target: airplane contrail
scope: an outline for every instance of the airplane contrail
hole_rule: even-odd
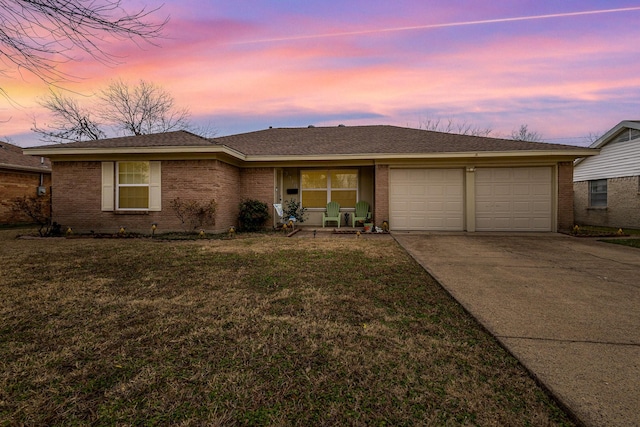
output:
[[[640,10],[640,7],[622,8],[598,10],[571,12],[552,14],[493,19],[423,25],[389,28],[329,33],[305,35],[269,38],[227,43],[232,45],[253,44],[311,39],[364,35],[378,33],[409,31],[432,29],[451,27],[513,22],[543,19],[561,18],[577,16],[636,11]]]

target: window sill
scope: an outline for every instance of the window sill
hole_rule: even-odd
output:
[[[306,208],[306,211],[309,212],[325,212],[326,210],[326,208]],[[355,208],[343,208],[341,207],[339,211],[342,212],[354,212],[355,210]]]
[[[598,211],[606,211],[607,209],[607,207],[587,207],[587,210]]]
[[[113,214],[120,215],[148,215],[150,211],[146,210],[117,210],[113,212],[115,213]]]

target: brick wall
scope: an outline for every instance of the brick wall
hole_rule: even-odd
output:
[[[12,208],[13,205],[12,200],[19,197],[29,196],[36,196],[38,187],[40,186],[40,173],[34,172],[20,171],[2,170],[0,173],[0,224],[8,224],[29,223],[33,221],[25,215],[15,213]],[[51,176],[48,172],[43,175],[43,185],[46,189],[46,195],[41,197],[50,198],[51,180]]]
[[[183,200],[193,200],[204,202],[215,199],[217,203],[216,220],[215,226],[207,226],[206,231],[223,232],[237,222],[237,208],[240,198],[238,193],[240,177],[238,168],[216,160],[191,160],[187,161],[163,161],[161,167],[162,211],[129,213],[121,212],[102,212],[101,207],[101,162],[54,162],[53,167],[53,220],[78,232],[114,233],[122,226],[133,232],[150,233],[152,223],[158,224],[158,232],[180,231],[183,227],[170,206],[171,201],[179,197]]]
[[[375,165],[375,192],[374,190],[375,206],[373,209],[374,217],[374,221],[376,225],[380,226],[384,220],[388,221],[390,213],[389,208],[389,165]],[[389,224],[391,229],[393,229],[393,224]]]
[[[268,211],[272,217],[274,211],[273,207],[275,190],[275,172],[274,168],[253,168],[251,169],[242,169],[241,174],[241,182],[240,193],[243,199],[255,199],[267,204]],[[273,223],[273,218],[270,218],[264,226],[270,227]]]
[[[619,228],[631,228],[640,229],[640,211],[639,176],[631,176],[633,177],[611,178],[607,180],[607,208],[589,208],[589,181],[583,181],[574,183],[574,190],[575,198],[574,202],[575,218],[575,222],[580,225],[588,225],[605,226]]]
[[[560,162],[558,165],[558,211],[557,215],[558,231],[566,231],[571,229],[574,224],[574,205],[573,198],[574,194],[573,181],[573,162]]]

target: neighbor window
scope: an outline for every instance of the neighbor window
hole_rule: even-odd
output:
[[[102,162],[102,211],[109,211],[119,210],[124,211],[144,210],[161,211],[161,161],[122,161],[120,162]]]
[[[301,172],[302,204],[305,208],[324,208],[328,202],[333,201],[338,202],[341,207],[354,208],[357,200],[358,180],[357,170],[343,169],[337,169],[335,170],[306,170]]]
[[[607,179],[601,179],[599,180],[595,180],[589,181],[589,207],[607,207]]]

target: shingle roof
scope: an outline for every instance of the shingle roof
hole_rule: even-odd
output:
[[[584,150],[580,147],[556,144],[528,142],[494,138],[461,135],[384,125],[350,126],[295,128],[277,128],[207,139],[185,131],[106,139],[35,147],[32,152],[52,154],[51,149],[55,150],[55,154],[65,154],[65,150],[80,149],[114,150],[121,149],[154,148],[191,148],[202,148],[205,152],[211,147],[221,148],[226,147],[246,156],[329,156],[352,155],[404,155],[436,153],[509,152],[518,151],[565,151]]]
[[[145,147],[178,146],[212,146],[212,141],[184,130],[170,132],[133,136],[129,136],[90,141],[82,141],[43,146],[37,148],[60,148],[64,149],[83,148],[94,148]]]
[[[41,163],[41,157],[39,157],[24,155],[22,148],[5,142],[0,142],[0,168],[6,169],[29,170],[40,170],[44,172],[51,172],[51,165],[49,159],[44,159],[44,163]]]
[[[247,155],[297,155],[384,154],[439,153],[454,152],[548,150],[567,150],[582,149],[579,147],[556,144],[540,143],[445,133],[384,125],[374,125],[372,126],[351,126],[296,128],[277,128],[228,136],[213,138],[212,141],[222,144]]]

